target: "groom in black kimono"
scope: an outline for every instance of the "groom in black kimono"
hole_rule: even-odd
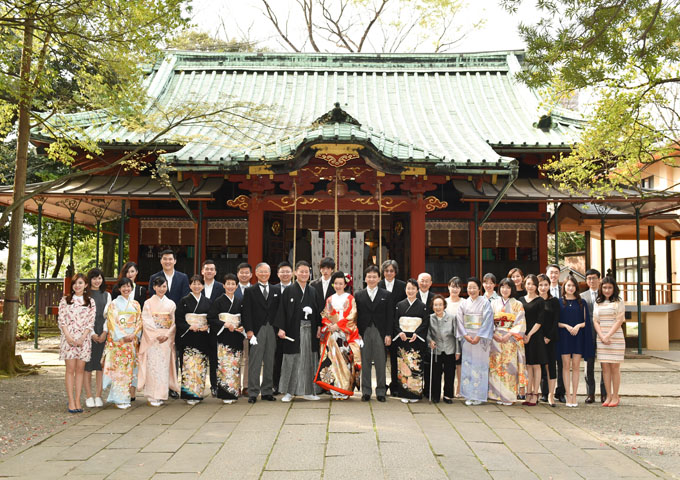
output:
[[[280,385],[274,385],[284,396],[281,401],[288,402],[295,396],[303,396],[307,400],[320,400],[314,393],[315,389],[313,381],[318,363],[319,341],[321,322],[316,289],[308,284],[311,269],[308,262],[302,260],[296,263],[296,281],[286,288],[282,294],[281,305],[275,323],[283,352],[283,356]],[[305,378],[298,378],[301,372]]]

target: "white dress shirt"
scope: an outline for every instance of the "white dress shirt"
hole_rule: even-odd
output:
[[[428,294],[430,292],[424,292],[419,290],[419,293],[421,301],[427,306],[427,302]]]
[[[324,297],[327,295],[327,291],[330,283],[330,276],[328,280],[327,280],[322,277],[322,285]]]
[[[376,287],[372,289],[371,288],[367,288],[367,291],[370,298],[373,303],[374,300],[378,289],[376,285]]]
[[[207,299],[208,297],[208,300],[211,296],[213,288],[215,284],[215,283],[214,279],[213,282],[210,284],[205,283],[204,286],[204,293]]]
[[[167,291],[170,292],[172,284],[172,281],[174,277],[175,272],[173,269],[173,272],[171,276],[168,276],[164,271],[164,275],[166,279],[167,283]]]
[[[391,293],[393,290],[394,284],[394,280],[391,281],[385,280],[385,287],[387,291]]]

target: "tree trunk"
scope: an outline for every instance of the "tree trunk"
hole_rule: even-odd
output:
[[[103,237],[103,246],[102,265],[102,269],[106,277],[114,277],[114,267],[116,240],[113,236],[104,234]]]
[[[24,222],[24,207],[23,202],[11,215],[10,231],[7,268],[7,276],[3,320],[0,324],[0,371],[10,375],[15,375],[24,370],[21,360],[17,358],[15,351],[16,343],[16,334],[19,305],[22,241],[22,237]],[[30,110],[32,103],[32,91],[30,79],[32,62],[33,46],[34,18],[30,17],[24,20],[22,54],[20,72],[20,95],[18,107],[18,135],[13,198],[15,202],[24,196],[27,176],[28,151],[30,132]]]
[[[52,274],[52,278],[58,278],[65,256],[67,247],[67,239],[65,238],[60,241],[60,242],[55,249],[55,267]]]

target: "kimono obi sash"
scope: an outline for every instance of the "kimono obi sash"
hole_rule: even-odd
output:
[[[408,333],[412,333],[416,331],[418,327],[422,324],[422,317],[415,317],[403,316],[399,318],[399,326],[402,331]]]
[[[152,312],[152,316],[154,320],[156,328],[165,329],[169,329],[172,325],[172,321],[170,312]]]
[[[226,327],[231,326],[235,328],[240,328],[241,324],[240,314],[232,314],[224,312],[220,313],[218,317],[220,321],[224,323]]]
[[[185,318],[186,322],[191,326],[196,326],[202,328],[207,326],[207,314],[186,313]]]
[[[465,329],[468,334],[475,334],[482,326],[483,319],[482,314],[478,313],[468,313],[464,315],[464,323]]]
[[[136,325],[136,321],[135,316],[137,312],[133,311],[126,311],[122,312],[118,311],[118,323],[121,328],[129,333],[135,330]]]
[[[502,312],[494,313],[494,322],[496,329],[505,331],[509,331],[512,327],[516,319],[516,315],[513,313]]]

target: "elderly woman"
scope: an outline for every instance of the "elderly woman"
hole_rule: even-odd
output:
[[[456,368],[456,360],[460,359],[460,341],[456,338],[457,325],[455,316],[446,310],[444,298],[440,295],[435,295],[433,299],[433,307],[434,313],[430,315],[430,322],[427,339],[430,348],[433,352],[435,358],[432,364],[431,391],[430,400],[434,403],[438,403],[441,395],[441,378],[444,374],[444,403],[451,404],[454,396],[454,379]]]
[[[111,386],[107,401],[116,404],[117,408],[125,409],[131,407],[131,389],[137,386],[137,351],[142,329],[141,309],[138,302],[133,299],[133,283],[128,277],[122,277],[117,284],[120,295],[113,301],[109,305],[106,316],[108,333],[104,356],[104,388]]]

